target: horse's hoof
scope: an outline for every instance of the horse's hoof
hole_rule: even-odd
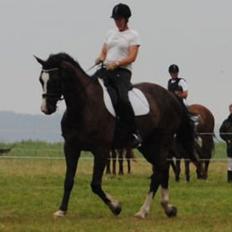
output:
[[[66,211],[59,210],[57,211],[52,215],[56,218],[60,218],[65,216],[66,215]]]
[[[143,212],[137,212],[134,216],[137,218],[141,219],[145,219],[147,215],[147,213]]]
[[[118,203],[117,205],[113,205],[109,206],[113,214],[117,216],[118,215],[120,214],[122,209],[120,204]]]
[[[165,212],[168,217],[176,217],[177,213],[177,208],[173,206],[171,207],[167,210]]]

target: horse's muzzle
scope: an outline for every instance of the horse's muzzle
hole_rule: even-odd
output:
[[[41,112],[42,112],[47,115],[50,115],[56,111],[57,107],[55,106],[49,105],[51,106],[45,105],[42,104],[41,107]]]

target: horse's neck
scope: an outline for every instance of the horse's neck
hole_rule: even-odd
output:
[[[67,111],[68,112],[76,113],[77,114],[81,114],[82,111],[93,97],[91,93],[91,89],[93,88],[94,83],[92,82],[95,82],[89,78],[81,69],[75,68],[74,73],[69,79],[71,79],[71,82],[67,83],[66,84],[66,90],[64,94],[64,98],[66,103]]]

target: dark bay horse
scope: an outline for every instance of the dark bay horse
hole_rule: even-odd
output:
[[[195,150],[200,160],[202,169],[200,170],[202,171],[200,177],[198,174],[198,178],[205,179],[209,178],[208,177],[208,169],[211,157],[214,150],[214,134],[215,120],[213,115],[211,111],[206,107],[202,105],[198,104],[193,104],[188,106],[188,109],[191,114],[194,115],[198,116],[198,120],[195,130],[196,128],[196,139],[194,144]],[[176,180],[177,181],[179,181],[180,173],[181,172],[180,167],[180,159],[185,157],[182,156],[180,151],[180,153],[181,154],[177,155],[176,165],[174,169]],[[190,179],[190,160],[186,158],[185,162],[185,170],[186,180],[189,181]]]
[[[103,89],[99,79],[93,79],[88,75],[84,71],[76,61],[66,53],[59,53],[50,56],[46,61],[36,57],[37,61],[42,65],[42,70],[39,78],[43,89],[41,111],[47,115],[53,114],[56,110],[58,101],[64,99],[66,106],[66,110],[63,116],[61,123],[62,134],[64,138],[64,150],[66,162],[66,174],[64,184],[64,192],[62,201],[58,211],[54,215],[58,217],[66,214],[71,191],[73,187],[76,170],[81,151],[89,151],[93,154],[94,158],[93,174],[91,184],[92,191],[94,191],[116,216],[121,212],[121,205],[102,189],[102,178],[109,152],[112,148],[117,149],[128,146],[128,141],[118,139],[114,140],[115,122],[115,118],[107,110],[103,101]],[[173,141],[174,133],[181,143],[182,142],[191,159],[195,159],[193,151],[193,143],[194,139],[193,130],[188,115],[182,111],[182,108],[174,96],[162,87],[158,85],[149,83],[141,83],[133,86],[142,90],[149,103],[150,111],[145,115],[136,117],[136,122],[139,130],[143,138],[143,142],[139,150],[144,156],[154,167],[148,194],[143,205],[135,216],[141,218],[145,218],[149,212],[153,197],[161,185],[161,204],[167,216],[171,217],[176,215],[177,209],[169,203],[169,192],[168,188],[169,174],[169,162],[168,160]]]

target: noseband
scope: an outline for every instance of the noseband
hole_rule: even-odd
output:
[[[61,94],[55,93],[44,93],[43,95],[42,93],[42,98],[52,98],[58,101],[58,100],[62,100],[64,99],[63,96],[59,95]],[[60,70],[58,69],[60,68],[53,68],[49,69],[42,69],[42,72],[49,73],[56,71]]]

